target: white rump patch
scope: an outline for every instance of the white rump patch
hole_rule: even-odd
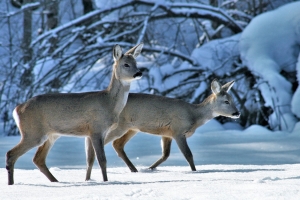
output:
[[[13,112],[13,117],[17,126],[18,126],[19,129],[20,125],[20,121],[16,108],[15,108]]]

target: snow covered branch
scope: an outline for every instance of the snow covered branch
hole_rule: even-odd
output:
[[[19,10],[15,12],[11,12],[6,14],[6,17],[11,17],[19,14],[22,13],[27,10],[31,10],[35,9],[40,6],[40,2],[36,2],[32,3],[28,3],[22,6]]]
[[[202,4],[190,3],[162,3],[162,4],[151,2],[140,0],[142,1],[134,1],[134,4],[141,4],[145,5],[152,6],[152,11],[161,9],[165,11],[166,13],[165,15],[161,15],[159,16],[178,17],[199,18],[203,18],[212,20],[217,22],[221,24],[224,24],[230,28],[233,32],[237,33],[242,31],[243,29],[240,25],[236,23],[234,19],[230,16],[223,10],[222,9],[207,5]]]
[[[150,20],[156,20],[170,17],[177,18],[204,18],[212,20],[225,25],[229,27],[233,32],[237,33],[242,31],[243,29],[232,17],[227,14],[224,10],[207,5],[200,4],[178,3],[174,3],[170,4],[168,3],[162,4],[158,4],[154,2],[142,1],[125,1],[124,3],[104,9],[96,10],[85,15],[60,26],[52,30],[46,32],[39,36],[31,43],[31,47],[32,47],[45,38],[50,36],[54,36],[67,29],[73,27],[80,25],[94,17],[98,16],[107,15],[108,13],[112,13],[117,10],[120,10],[124,8],[129,8],[133,6],[148,6],[149,11],[148,12],[155,13],[154,15],[150,17]],[[149,20],[149,16],[145,16],[147,19],[145,22]],[[143,14],[147,15],[147,12]]]
[[[169,49],[170,48],[159,46],[161,47],[154,47],[144,46],[143,49],[143,51],[154,52],[170,55],[175,56],[183,60],[183,61],[187,61],[189,63],[194,66],[198,65],[197,61],[191,57],[182,53],[178,51]]]

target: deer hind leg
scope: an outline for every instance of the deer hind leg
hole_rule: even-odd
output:
[[[91,139],[88,137],[85,138],[85,142],[86,160],[87,158],[86,162],[87,164],[86,179],[85,178],[86,181],[90,180],[92,168],[94,163],[95,157],[95,153],[92,143]]]
[[[118,156],[122,159],[132,172],[138,172],[138,171],[132,163],[128,158],[124,150],[124,147],[127,142],[138,132],[130,130],[129,130],[121,137],[113,141],[112,145],[116,152]]]
[[[184,135],[180,135],[177,137],[173,139],[175,139],[178,146],[181,151],[185,157],[190,166],[192,171],[196,171],[196,168],[195,167],[192,153],[187,143],[186,138]]]
[[[171,148],[172,138],[164,137],[162,137],[161,140],[162,155],[163,156],[159,159],[153,164],[148,168],[153,169],[154,169],[163,162],[169,157]]]
[[[54,143],[59,137],[58,135],[50,137],[43,143],[43,145],[38,148],[35,155],[33,159],[34,164],[38,167],[41,172],[52,182],[58,182],[58,181],[51,173],[46,165],[46,156],[47,156],[49,151],[53,145]]]
[[[28,137],[26,135],[22,134],[23,136],[21,140],[14,148],[7,152],[6,157],[6,167],[8,174],[8,185],[13,185],[14,183],[14,165],[18,158],[31,149],[39,145],[44,142],[47,138],[39,139]]]
[[[92,142],[93,147],[97,157],[98,162],[102,171],[103,181],[108,181],[107,174],[106,165],[107,163],[104,148],[104,137],[103,139],[102,134],[94,134],[92,138],[90,138]]]

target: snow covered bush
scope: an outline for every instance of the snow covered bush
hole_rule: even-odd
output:
[[[300,2],[295,2],[286,5],[274,10],[255,17],[242,33],[240,40],[240,49],[243,62],[247,65],[251,72],[259,77],[257,84],[266,103],[266,105],[271,107],[273,111],[269,119],[269,123],[272,129],[292,130],[299,117],[300,109],[299,103],[300,98],[298,84],[295,74],[296,70],[296,64],[299,56],[300,48]],[[296,83],[296,87],[292,88],[294,83]]]

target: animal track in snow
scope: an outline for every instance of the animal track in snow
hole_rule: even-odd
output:
[[[254,182],[261,183],[263,183],[268,182],[282,180],[280,178],[276,177],[264,177],[266,178],[254,180]]]
[[[145,190],[141,189],[135,189],[133,190],[129,193],[125,195],[128,196],[135,197],[149,196],[153,196],[152,193],[153,195],[153,190],[151,189],[143,189]]]

